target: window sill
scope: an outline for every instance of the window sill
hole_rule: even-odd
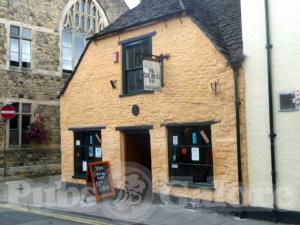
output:
[[[299,109],[285,109],[287,110],[281,109],[283,110],[279,110],[279,112],[299,112]]]
[[[141,91],[143,92],[128,93],[120,95],[119,96],[120,98],[133,96],[145,94],[154,94],[154,91]]]
[[[85,180],[86,178],[86,176],[76,175],[72,176],[73,179],[80,179]]]
[[[22,67],[14,66],[10,65],[10,70],[14,71],[15,72],[23,72],[27,73],[32,71],[32,68]]]
[[[205,183],[194,183],[190,182],[176,181],[171,181],[166,185],[170,186],[181,187],[186,187],[194,189],[207,189],[213,191],[215,191],[215,188],[213,184]]]

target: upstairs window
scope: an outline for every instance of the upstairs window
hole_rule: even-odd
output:
[[[133,42],[123,45],[123,84],[124,94],[131,94],[144,92],[143,66],[143,62],[144,56],[152,55],[152,42],[150,38],[145,39]]]
[[[11,26],[10,29],[10,65],[13,66],[17,67],[30,68],[31,64],[31,46],[32,34],[31,29],[18,27],[16,26]]]
[[[65,17],[64,21],[64,25],[62,35],[62,67],[64,71],[72,71],[78,62],[82,54],[87,43],[86,38],[87,38],[100,31],[108,25],[108,21],[103,11],[97,2],[93,0],[78,0],[75,4],[71,6]]]

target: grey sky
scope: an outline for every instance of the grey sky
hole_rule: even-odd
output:
[[[125,0],[125,1],[129,7],[129,8],[133,8],[134,7],[140,3],[140,0]]]

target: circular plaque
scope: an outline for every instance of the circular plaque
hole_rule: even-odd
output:
[[[134,116],[138,116],[140,112],[139,106],[137,105],[133,105],[132,109],[132,113]]]

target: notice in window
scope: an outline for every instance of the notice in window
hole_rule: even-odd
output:
[[[82,163],[82,171],[85,172],[87,171],[87,163],[88,162],[84,161]]]
[[[100,147],[96,147],[95,150],[95,157],[97,158],[101,158],[102,156],[102,148]]]
[[[76,140],[76,146],[80,146],[81,143],[80,140]]]
[[[191,150],[192,158],[191,156],[192,160],[193,161],[199,161],[200,159],[199,148],[197,147],[193,147]]]
[[[178,136],[173,136],[173,145],[178,145]]]
[[[94,151],[93,147],[89,147],[89,157],[92,157],[90,158],[94,157]]]

